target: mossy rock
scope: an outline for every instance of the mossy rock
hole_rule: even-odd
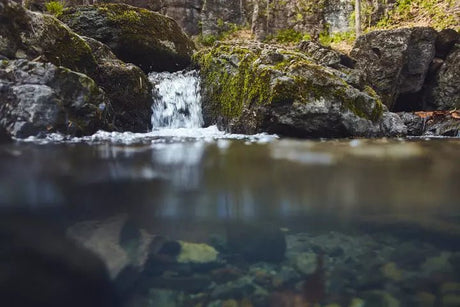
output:
[[[152,101],[151,94],[151,85],[145,73],[137,66],[125,63],[118,59],[106,45],[90,38],[84,38],[75,33],[67,26],[53,16],[29,11],[14,2],[4,0],[0,0],[3,6],[0,10],[0,20],[6,20],[6,25],[0,28],[0,55],[8,59],[25,59],[42,62],[48,62],[86,75],[96,82],[97,86],[103,89],[111,102],[111,125],[105,129],[141,132],[145,132],[150,128],[151,108]]]
[[[218,123],[225,128],[234,132],[254,133],[264,131],[295,137],[327,137],[372,136],[391,134],[398,134],[403,132],[390,131],[382,125],[384,108],[378,96],[372,89],[360,90],[348,84],[332,69],[314,63],[305,55],[299,52],[277,48],[262,44],[248,45],[234,45],[219,43],[212,48],[198,52],[194,58],[197,64],[201,67],[203,107],[206,124]]]
[[[91,50],[87,43],[65,25],[52,16],[44,14],[28,11],[17,3],[5,0],[0,0],[2,5],[0,12],[0,20],[7,20],[6,26],[0,27],[0,53],[10,59],[20,58],[35,59],[45,62],[49,62],[58,66],[63,66],[75,71],[91,75],[96,69],[96,61],[92,54]]]
[[[96,6],[83,6],[66,9],[59,18],[79,34],[91,37],[108,45],[118,57],[124,61],[136,64],[146,71],[176,71],[184,68],[190,64],[190,58],[195,48],[193,43],[181,29],[173,19],[152,11],[123,4],[103,4]]]

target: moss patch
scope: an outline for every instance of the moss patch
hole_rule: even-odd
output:
[[[348,109],[358,116],[375,121],[380,118],[383,108],[375,92],[362,92],[352,87],[323,67],[310,62],[303,54],[288,50],[276,50],[225,44],[221,43],[210,49],[202,50],[195,55],[194,59],[201,68],[204,95],[207,104],[211,105],[215,116],[223,116],[227,118],[233,118],[241,116],[244,109],[256,105],[274,105],[299,103],[303,104],[324,99],[331,102],[341,104],[344,109]]]

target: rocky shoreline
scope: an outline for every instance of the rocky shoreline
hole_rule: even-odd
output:
[[[11,136],[21,138],[55,132],[72,135],[89,135],[99,130],[145,132],[151,129],[152,86],[145,73],[152,71],[177,71],[192,66],[199,68],[202,80],[203,114],[207,125],[216,124],[227,131],[247,134],[267,132],[289,137],[314,138],[421,136],[426,135],[459,136],[460,125],[456,109],[460,108],[459,62],[460,54],[460,35],[454,30],[435,31],[431,28],[412,28],[371,32],[358,38],[350,57],[311,41],[305,41],[296,47],[270,45],[256,42],[232,43],[217,43],[213,47],[196,52],[194,44],[172,19],[154,12],[122,4],[106,4],[68,8],[57,19],[50,15],[30,11],[13,1],[1,0],[0,16],[3,23],[0,42],[0,124]],[[445,111],[422,115],[415,111]]]

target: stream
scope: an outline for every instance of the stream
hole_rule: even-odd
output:
[[[200,86],[196,71],[150,74],[149,78],[155,87],[156,101],[153,106],[152,131],[147,133],[99,132],[91,136],[76,138],[55,134],[40,138],[31,138],[0,146],[0,238],[20,238],[29,246],[16,254],[26,257],[24,262],[9,262],[9,267],[27,264],[25,271],[43,275],[43,280],[59,278],[40,269],[30,268],[38,255],[56,255],[48,251],[64,249],[65,243],[43,244],[42,232],[49,228],[86,250],[91,250],[103,263],[109,277],[107,300],[75,286],[73,294],[48,296],[46,291],[31,294],[61,302],[70,297],[84,297],[77,304],[140,306],[460,306],[460,142],[458,138],[360,139],[302,140],[283,138],[268,134],[240,135],[220,131],[214,126],[202,128]],[[21,275],[12,282],[8,291],[27,292],[30,279]],[[182,258],[177,246],[190,249],[189,258]],[[13,253],[7,248],[0,252],[0,260]],[[61,263],[70,257],[64,252],[58,258]]]

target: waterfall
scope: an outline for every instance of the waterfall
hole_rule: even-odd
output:
[[[151,120],[153,128],[199,128],[203,126],[203,121],[201,107],[200,84],[198,73],[195,71],[181,71],[172,73],[168,72],[154,73],[149,73],[149,79],[154,88],[153,92],[154,98],[154,102],[152,108],[153,112]]]

